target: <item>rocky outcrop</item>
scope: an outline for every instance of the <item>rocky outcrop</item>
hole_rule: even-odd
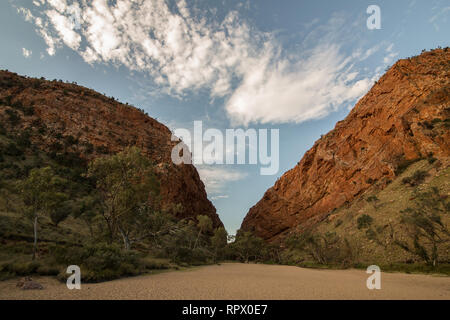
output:
[[[335,209],[351,202],[361,195],[367,189],[375,184],[382,188],[395,178],[399,170],[413,160],[428,157],[435,157],[448,166],[450,151],[449,119],[450,115],[450,49],[434,50],[409,59],[400,60],[387,71],[372,88],[357,104],[345,119],[337,123],[334,129],[317,141],[296,166],[287,172],[269,189],[265,193],[262,199],[250,209],[242,224],[242,229],[250,231],[267,240],[272,240],[307,221],[319,221]]]
[[[11,121],[6,121],[7,113],[16,113],[20,119],[11,130],[25,132],[30,128],[43,134],[31,137],[33,145],[47,152],[61,152],[74,154],[88,161],[99,156],[118,152],[129,146],[137,146],[143,150],[156,165],[161,186],[162,206],[169,210],[176,205],[181,204],[173,212],[180,218],[189,218],[201,214],[208,215],[213,220],[214,226],[223,226],[212,203],[208,200],[204,185],[193,165],[174,165],[170,157],[172,148],[177,142],[171,142],[171,132],[167,127],[153,119],[137,108],[117,102],[114,98],[109,98],[94,91],[74,84],[23,77],[7,71],[0,71],[0,98],[3,102],[0,111],[0,119],[4,125],[11,125]]]
[[[43,290],[44,288],[41,284],[35,281],[33,281],[31,277],[26,277],[19,280],[19,282],[15,286],[23,290]]]

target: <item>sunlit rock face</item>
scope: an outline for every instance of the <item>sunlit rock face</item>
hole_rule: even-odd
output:
[[[252,231],[257,235],[269,241],[276,239],[295,227],[321,221],[334,209],[353,201],[375,183],[381,188],[396,177],[396,168],[403,162],[414,159],[429,157],[431,154],[445,165],[449,164],[450,146],[449,122],[450,114],[450,49],[437,49],[409,59],[400,60],[387,71],[358,103],[344,120],[337,123],[334,129],[320,138],[295,167],[287,172],[266,192],[261,200],[250,209],[242,224],[242,229]]]

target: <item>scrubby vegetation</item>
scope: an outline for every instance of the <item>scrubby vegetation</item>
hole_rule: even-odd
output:
[[[282,262],[289,264],[304,266],[316,266],[318,265],[332,267],[348,267],[354,260],[354,249],[348,239],[340,237],[334,232],[328,232],[323,234],[313,229],[309,229],[301,232],[292,234],[287,240],[286,244],[287,248],[282,257]]]
[[[449,222],[450,203],[448,195],[448,180],[450,173],[450,168],[443,169],[436,174],[429,175],[430,170],[435,170],[435,161],[424,160],[411,162],[405,168],[399,178],[381,191],[375,187],[369,190],[366,195],[352,204],[333,211],[327,219],[292,233],[279,243],[270,245],[276,248],[276,263],[317,268],[364,268],[375,263],[384,271],[391,271],[450,274],[450,245]],[[258,259],[263,262],[272,262],[269,258],[259,254]],[[404,179],[411,177],[415,181],[412,185],[403,183]],[[259,252],[265,252],[263,247]]]
[[[417,170],[412,176],[406,177],[402,179],[402,183],[413,187],[418,185],[424,182],[425,178],[429,176],[428,172],[421,170]]]
[[[373,221],[372,217],[366,214],[362,214],[357,220],[357,223],[358,229],[368,228],[372,223]]]
[[[60,92],[64,96],[75,95],[83,97],[92,95],[117,107],[117,103],[90,90],[73,86],[62,86],[37,79],[5,76],[0,80],[2,88],[12,88],[1,92],[0,101],[0,279],[33,274],[54,275],[64,278],[67,266],[74,264],[81,266],[84,281],[99,281],[143,273],[154,269],[175,268],[221,261],[228,255],[227,234],[224,228],[215,229],[210,218],[199,211],[197,218],[181,219],[174,217],[184,209],[179,203],[161,205],[155,165],[135,147],[126,147],[137,143],[119,140],[119,145],[123,152],[113,154],[103,145],[95,145],[82,138],[82,134],[65,129],[64,121],[54,121],[49,127],[35,113],[36,99],[28,100],[17,93],[26,89],[47,87]],[[95,126],[84,126],[81,130],[94,130]],[[85,160],[92,157],[93,152],[97,155],[94,161]],[[100,135],[112,135],[105,131]]]
[[[95,282],[171,268],[177,268],[230,260],[243,262],[272,263],[325,268],[363,267],[375,263],[385,270],[450,273],[448,215],[450,208],[448,198],[449,169],[440,175],[430,174],[431,170],[439,167],[440,161],[431,154],[421,159],[405,159],[403,155],[393,162],[397,178],[383,191],[374,187],[359,199],[330,213],[324,220],[269,244],[248,231],[239,231],[236,236],[229,236],[224,228],[214,228],[211,219],[200,211],[195,219],[178,219],[174,216],[183,209],[179,203],[173,203],[171,208],[161,207],[158,182],[155,176],[156,167],[135,147],[127,148],[122,152],[113,155],[104,145],[94,145],[68,133],[62,128],[48,127],[36,118],[31,125],[22,128],[21,123],[24,118],[33,116],[35,110],[32,103],[22,103],[11,95],[0,98],[0,279],[36,274],[57,276],[61,280],[65,279],[67,266],[75,264],[81,266],[83,282]],[[449,119],[436,119],[419,124],[428,132],[448,129]],[[45,151],[35,143],[45,134],[52,142]],[[102,156],[88,163],[80,154],[90,155],[95,152]],[[32,84],[36,89],[45,83],[37,79]],[[76,91],[63,89],[65,95],[81,94]],[[113,134],[105,131],[97,134],[104,136]],[[370,177],[367,184],[377,184]],[[13,83],[2,83],[6,87],[11,87]],[[86,131],[98,129],[85,127]]]
[[[385,251],[395,247],[416,258],[406,263],[388,263],[382,259],[376,262],[384,270],[415,272],[448,272],[448,261],[438,253],[448,248],[449,232],[443,218],[450,210],[448,198],[435,187],[423,192],[418,189],[423,183],[421,179],[411,188],[414,201],[405,209],[401,210],[400,220],[382,224],[376,217],[384,211],[386,199],[382,194],[372,193],[360,201],[367,204],[366,213],[357,214],[343,215],[334,221],[328,230],[316,225],[291,234],[281,242],[267,243],[250,232],[239,231],[236,236],[229,236],[224,228],[213,229],[210,217],[201,214],[195,219],[176,219],[173,214],[182,209],[179,204],[168,210],[162,210],[159,201],[159,186],[155,178],[153,165],[143,156],[138,148],[129,148],[120,153],[101,157],[90,163],[50,157],[32,148],[32,144],[19,143],[14,136],[0,136],[2,145],[16,144],[20,155],[5,154],[1,163],[0,206],[1,217],[0,224],[0,279],[33,274],[57,276],[61,280],[65,279],[67,265],[80,265],[84,282],[96,282],[172,268],[234,260],[242,262],[271,263],[323,268],[365,267],[368,263],[362,257],[361,241],[368,241]],[[399,183],[390,188],[400,187],[405,177],[421,177],[426,170],[412,168],[405,171]],[[364,240],[339,231],[350,223],[362,234]],[[398,233],[400,227],[405,230]]]
[[[447,200],[447,196],[441,194],[435,186],[429,192],[416,192],[415,206],[406,208],[402,213],[401,222],[406,226],[408,239],[404,241],[396,239],[394,243],[408,252],[412,253],[424,261],[425,263],[434,267],[439,263],[439,257],[440,247],[445,247],[450,241],[450,233],[447,227],[443,221],[443,215],[450,213],[450,201]]]
[[[120,153],[99,158],[88,164],[75,156],[61,154],[49,156],[26,143],[17,143],[21,137],[2,135],[1,140],[3,160],[0,165],[1,185],[0,211],[2,216],[0,222],[0,279],[33,274],[54,275],[64,280],[67,265],[80,265],[84,282],[95,282],[144,273],[150,270],[216,262],[225,258],[228,235],[223,228],[213,230],[210,217],[199,215],[197,220],[177,220],[172,214],[181,209],[179,205],[174,205],[170,212],[162,210],[159,204],[159,189],[153,166],[138,148],[129,148]],[[66,145],[74,143],[72,138],[65,138]],[[18,152],[10,152],[10,145],[14,145]]]

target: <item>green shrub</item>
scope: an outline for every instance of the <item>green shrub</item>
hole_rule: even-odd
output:
[[[37,270],[40,266],[39,262],[33,261],[26,261],[16,260],[18,261],[9,262],[5,263],[0,266],[0,272],[3,273],[7,273],[19,276],[32,275],[30,274],[36,273]]]
[[[369,202],[375,202],[379,200],[376,195],[370,195],[372,196],[367,197],[366,201]]]
[[[420,160],[421,159],[412,159],[408,160],[404,159],[401,159],[397,164],[396,166],[395,173],[397,176],[404,172],[409,166],[416,162]]]
[[[72,136],[73,135],[69,135],[64,137],[64,142],[66,146],[70,146],[78,143],[77,139]]]
[[[366,231],[366,235],[369,240],[376,240],[374,241],[378,240],[377,235],[377,234],[372,228],[368,228]]]
[[[434,128],[434,123],[428,121],[424,121],[418,124],[420,125],[426,129],[431,130]]]
[[[23,107],[22,110],[24,115],[26,116],[30,116],[34,115],[34,108],[32,107]]]
[[[434,118],[432,121],[433,124],[436,124],[442,122],[442,119],[438,118]]]
[[[14,156],[20,156],[23,154],[22,150],[18,148],[18,147],[15,143],[11,142],[5,147],[4,152],[5,155]]]
[[[31,139],[30,141],[31,134],[29,130],[26,130],[24,131],[16,137],[16,143],[19,147],[24,148],[26,148],[30,146],[31,144]]]
[[[66,266],[72,265],[76,265],[80,266],[82,274],[82,278],[84,282],[98,282],[110,280],[122,277],[136,275],[145,272],[146,268],[138,253],[134,251],[124,251],[119,246],[115,245],[97,244],[99,245],[91,245],[83,247],[66,247],[56,246],[51,249],[51,254],[58,264]],[[64,270],[57,276],[61,280],[65,280],[68,276]]]
[[[438,159],[432,156],[431,157],[427,157],[429,158],[427,159],[430,165],[431,164],[432,164]]]
[[[374,219],[370,216],[366,214],[362,214],[357,220],[357,225],[358,229],[367,228],[372,224],[373,220]]]
[[[148,270],[161,269],[166,269],[170,268],[170,265],[165,261],[164,260],[147,257],[141,260],[143,267]]]
[[[407,184],[411,186],[416,186],[421,184],[424,182],[425,178],[429,176],[429,173],[425,171],[421,170],[417,170],[412,176],[408,177],[402,179],[402,183],[405,184]]]
[[[5,111],[9,118],[10,123],[14,126],[15,126],[19,123],[21,119],[17,112],[16,111],[11,109],[8,109]]]
[[[61,268],[53,264],[49,263],[45,264],[42,264],[38,267],[36,271],[39,275],[46,276],[56,276],[60,273],[61,269],[60,271]]]
[[[55,226],[58,226],[60,222],[64,221],[70,214],[71,212],[69,211],[70,209],[64,202],[60,207],[50,213],[50,215],[49,215],[52,222]]]

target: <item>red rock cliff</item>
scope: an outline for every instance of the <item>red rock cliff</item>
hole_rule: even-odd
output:
[[[168,207],[177,204],[182,204],[182,211],[175,213],[179,218],[194,217],[200,214],[208,215],[212,219],[215,226],[223,226],[212,203],[208,200],[204,185],[200,179],[197,171],[193,165],[174,165],[170,158],[172,147],[176,142],[171,142],[171,132],[167,127],[148,116],[143,112],[135,108],[118,102],[111,98],[106,97],[92,90],[73,84],[69,84],[58,81],[49,81],[24,77],[5,71],[0,71],[0,98],[8,104],[34,108],[33,114],[19,112],[22,120],[14,130],[24,130],[28,127],[37,126],[45,128],[45,133],[41,135],[41,139],[32,143],[45,151],[50,152],[55,143],[59,143],[70,136],[78,142],[69,147],[71,151],[88,160],[104,154],[119,152],[128,146],[135,145],[141,148],[157,166],[161,187],[162,205]],[[0,110],[0,121],[6,111]]]
[[[382,187],[396,176],[396,168],[406,161],[432,155],[447,164],[450,153],[450,138],[449,129],[450,107],[450,49],[434,50],[409,59],[400,60],[393,66],[386,73],[358,103],[345,119],[337,123],[334,129],[317,141],[296,166],[287,172],[269,189],[265,193],[262,199],[250,209],[242,224],[242,229],[252,231],[257,235],[267,240],[273,239],[285,232],[315,217],[320,221],[320,217],[353,200],[375,183]]]

